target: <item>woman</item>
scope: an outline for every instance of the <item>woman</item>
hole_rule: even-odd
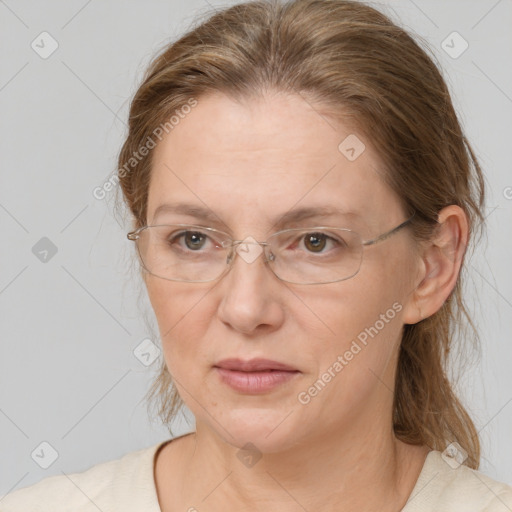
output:
[[[160,400],[160,414],[167,424],[185,402],[196,418],[196,431],[73,475],[53,477],[4,497],[1,510],[144,510],[150,512],[248,510],[398,511],[512,511],[512,488],[478,472],[480,449],[476,428],[444,374],[454,327],[460,327],[465,316],[461,277],[467,245],[483,222],[484,187],[481,169],[460,127],[447,87],[432,61],[410,36],[379,12],[360,3],[342,0],[297,0],[289,3],[259,2],[242,4],[220,11],[155,57],[131,105],[128,136],[119,155],[119,181],[135,223],[128,237],[138,248],[144,280],[160,331],[165,362],[151,393]]]

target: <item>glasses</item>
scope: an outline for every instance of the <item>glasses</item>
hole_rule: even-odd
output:
[[[234,240],[226,233],[213,228],[189,224],[173,224],[144,226],[127,234],[129,240],[135,241],[143,268],[152,275],[171,281],[194,282],[209,282],[219,279],[230,269],[237,253],[248,263],[252,263],[263,252],[265,256],[265,262],[279,280],[296,284],[323,284],[341,281],[354,277],[360,271],[363,255],[363,248],[387,239],[404,227],[412,220],[414,214],[401,224],[371,240],[363,240],[357,232],[346,228],[319,227],[286,229],[273,234],[264,242],[259,242],[250,236],[243,240]]]

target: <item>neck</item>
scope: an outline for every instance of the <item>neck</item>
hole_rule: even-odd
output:
[[[298,441],[293,448],[262,454],[261,458],[253,465],[242,463],[237,455],[240,450],[222,439],[205,424],[197,423],[195,434],[188,436],[187,443],[183,445],[179,464],[178,489],[173,499],[179,498],[186,510],[194,505],[200,509],[203,502],[212,511],[225,510],[225,504],[253,511],[277,509],[283,512],[296,511],[300,505],[306,510],[397,511],[404,506],[419,475],[428,451],[426,447],[407,445],[396,439],[391,428],[386,430],[376,422],[353,422],[340,436],[340,426],[330,431],[322,430],[322,435],[310,435]]]

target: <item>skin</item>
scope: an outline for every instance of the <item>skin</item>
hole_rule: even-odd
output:
[[[266,266],[262,257],[249,264],[238,255],[228,275],[211,283],[179,283],[148,275],[144,278],[160,331],[165,361],[183,399],[196,418],[196,432],[165,445],[156,458],[155,481],[162,511],[183,510],[220,511],[230,509],[258,511],[340,510],[395,511],[404,506],[419,475],[429,447],[408,445],[395,438],[392,427],[392,401],[398,349],[404,324],[415,323],[439,310],[455,285],[467,239],[467,217],[458,206],[449,206],[439,213],[440,231],[432,241],[418,246],[405,228],[385,241],[365,248],[361,271],[351,279],[324,285],[300,285],[281,282]],[[398,225],[407,218],[395,193],[382,181],[382,165],[369,140],[364,140],[367,149],[352,163],[337,148],[353,130],[329,119],[298,95],[268,94],[239,103],[219,93],[200,98],[196,107],[155,147],[146,223],[191,223],[210,225],[192,217],[167,213],[155,220],[154,211],[162,203],[187,202],[210,208],[219,218],[217,227],[240,241],[249,235],[262,242],[275,230],[273,220],[292,208],[315,205],[333,205],[362,214],[361,218],[342,217],[301,221],[300,226],[350,227],[369,240]],[[236,392],[221,381],[212,366],[228,356],[246,359],[262,357],[288,363],[302,372],[291,381],[261,396]],[[396,302],[403,307],[306,406],[298,402],[297,394],[308,389],[366,327],[372,326]],[[236,453],[249,441],[263,456],[252,468],[242,464]]]

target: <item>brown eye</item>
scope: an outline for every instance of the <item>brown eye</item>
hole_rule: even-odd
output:
[[[331,238],[322,233],[311,233],[306,235],[305,236],[305,244],[306,248],[312,252],[321,252],[324,248],[326,244],[326,238]]]

